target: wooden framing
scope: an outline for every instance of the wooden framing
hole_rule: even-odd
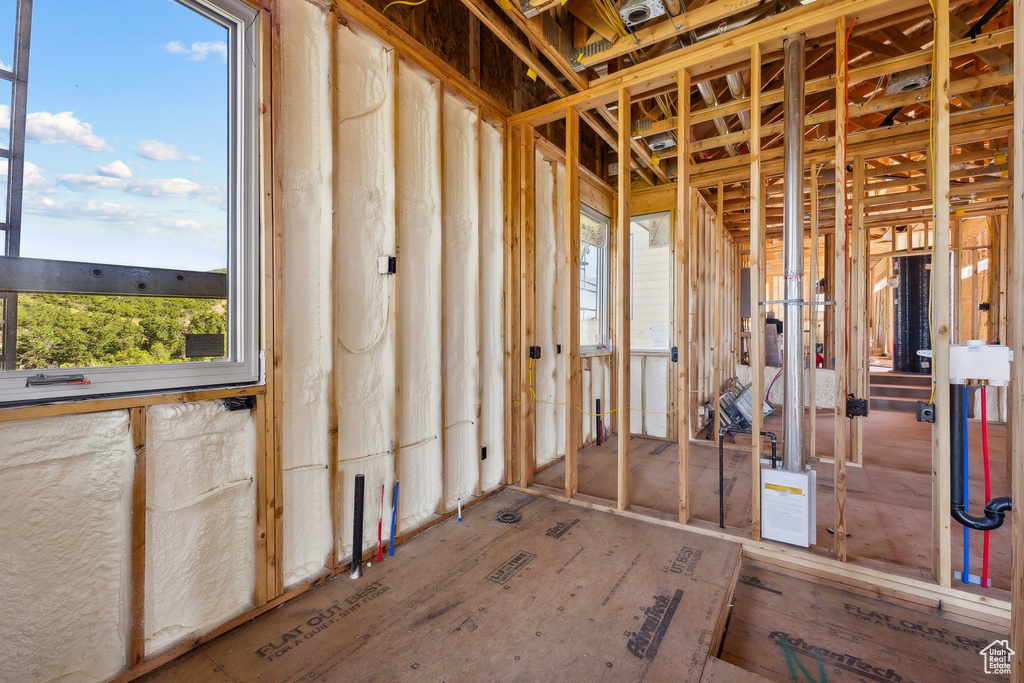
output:
[[[674,303],[675,337],[677,349],[676,376],[676,430],[679,454],[679,496],[678,519],[680,524],[686,524],[689,519],[689,468],[690,416],[687,407],[689,403],[689,307],[687,277],[687,257],[690,246],[688,226],[693,200],[689,185],[689,168],[690,116],[688,108],[682,108],[677,117],[677,141],[680,160],[677,185],[675,219],[673,223],[674,233]],[[686,69],[680,69],[677,74],[678,101],[686,102],[690,92],[690,75]]]
[[[750,49],[750,86],[751,98],[750,136],[751,144],[749,181],[751,226],[750,237],[750,353],[752,409],[751,483],[751,536],[753,540],[761,540],[760,509],[760,474],[761,464],[760,433],[763,429],[763,413],[761,409],[761,398],[764,394],[765,339],[765,311],[761,303],[765,294],[764,271],[764,228],[761,195],[764,183],[761,167],[761,105],[760,101],[761,79],[761,46],[755,43]]]
[[[535,176],[536,159],[533,127],[524,123],[520,143],[520,223],[521,229],[520,284],[520,327],[522,350],[520,357],[520,374],[519,449],[519,482],[526,487],[532,483],[536,465],[534,411],[530,384],[531,362],[528,351],[535,341],[536,299],[535,275],[536,265],[536,233]]]
[[[950,123],[949,0],[935,0],[935,52],[933,69],[934,97],[934,138],[932,152],[934,156],[934,171],[932,179],[934,214],[932,264],[932,318],[933,380],[935,412],[932,445],[932,538],[933,542],[932,561],[933,575],[940,586],[950,587],[952,578],[951,556],[950,489],[949,375],[950,311],[949,263],[950,243],[950,204],[946,189],[949,185]]]
[[[565,308],[564,312],[566,336],[563,346],[567,353],[565,360],[565,495],[571,499],[577,492],[578,482],[577,456],[582,436],[582,415],[577,408],[582,402],[579,299],[580,293],[580,191],[579,162],[579,113],[571,107],[566,110],[565,225],[564,231],[565,249],[565,269],[562,277],[565,282]]]
[[[858,398],[867,398],[867,349],[868,345],[866,324],[867,308],[871,302],[866,298],[867,258],[867,237],[864,225],[863,200],[864,188],[864,159],[857,155],[852,162],[853,172],[851,195],[850,243],[848,305],[850,315],[847,323],[850,341],[848,372],[851,376],[850,387]],[[864,417],[855,417],[850,421],[850,461],[860,466],[863,461]]]
[[[337,289],[340,241],[341,232],[335,222],[341,213],[337,202],[340,195],[338,161],[332,156],[332,229],[330,266],[331,294],[331,368],[328,375],[328,410],[329,500],[331,535],[330,554],[325,565],[332,571],[338,568],[341,532],[340,527],[340,501],[341,489],[339,471],[339,404],[338,397],[340,389],[339,373],[341,350],[337,342],[337,322],[340,317]],[[339,79],[335,77],[338,60],[337,29],[336,25],[339,20],[334,11],[329,11],[325,13],[329,48],[329,111],[331,119],[331,139],[332,151],[340,146],[337,122],[338,117]]]
[[[1024,400],[1021,396],[1021,388],[1024,384],[1024,323],[1024,316],[1018,314],[1007,317],[1008,342],[1017,360],[1011,366],[1011,385],[1008,421],[1011,428],[1007,439],[1012,471],[1011,486],[1014,495],[1019,497],[1024,490]],[[1020,229],[1024,224],[1024,146],[1018,142],[1011,149],[1013,189],[1011,197],[1013,210],[1007,225],[1012,232],[1007,249],[1008,263],[1012,263],[1008,286],[1008,310],[1020,312],[1024,304],[1024,237]],[[1024,654],[1024,590],[1024,517],[1018,504],[1011,513],[1013,553],[1011,585],[1011,604],[1015,606],[1011,614],[1010,647]],[[1024,130],[1024,60],[1018,58],[1014,62],[1014,130]],[[1014,26],[1014,54],[1024,55],[1024,25],[1019,21],[1024,15],[1024,0],[1013,0]],[[1024,680],[1024,656],[1018,655],[1012,661],[1012,681]]]
[[[145,659],[145,575],[146,553],[147,492],[146,477],[146,445],[147,431],[145,407],[134,407],[129,409],[129,422],[134,452],[134,464],[131,502],[132,506],[130,533],[130,623],[126,659],[129,669],[137,667]]]
[[[703,349],[691,348],[689,310],[698,303],[690,287],[714,288],[716,338],[704,360],[714,360],[714,389],[721,387],[723,359],[728,357],[722,337],[727,251],[723,215],[729,205],[725,184],[735,179],[750,181],[751,345],[752,379],[755,398],[763,394],[764,241],[767,235],[764,175],[775,170],[776,152],[761,149],[762,137],[775,132],[778,124],[761,125],[762,108],[777,101],[775,91],[761,92],[761,58],[775,49],[779,33],[802,31],[817,37],[834,30],[837,65],[845,65],[848,0],[823,0],[726,36],[720,36],[593,81],[590,88],[573,96],[551,71],[537,73],[567,98],[515,116],[427,51],[362,0],[339,0],[326,15],[332,42],[331,69],[337,68],[336,23],[348,18],[395,47],[394,64],[403,57],[436,77],[442,124],[439,159],[443,178],[443,113],[445,88],[479,105],[481,120],[505,121],[506,195],[504,309],[506,393],[511,397],[506,408],[506,480],[531,484],[534,467],[533,409],[530,401],[528,348],[534,340],[535,300],[534,126],[566,116],[566,321],[567,325],[566,422],[566,497],[576,495],[575,460],[581,429],[578,338],[579,207],[586,171],[579,167],[579,118],[596,106],[619,105],[615,143],[621,152],[615,224],[616,256],[615,318],[618,338],[615,377],[619,448],[617,510],[629,506],[629,285],[628,254],[631,197],[630,104],[640,89],[670,86],[675,77],[681,102],[688,102],[693,78],[729,66],[739,52],[750,52],[751,84],[748,98],[697,112],[682,107],[673,123],[679,143],[679,192],[669,185],[663,190],[675,206],[675,332],[680,358],[674,375],[680,457],[679,523],[689,522],[688,477],[691,389],[699,376],[691,366]],[[279,117],[280,40],[270,10],[263,10],[262,40],[272,67],[263,73],[264,141],[265,207],[261,289],[264,303],[263,340],[268,353],[267,386],[138,396],[0,410],[0,422],[56,415],[128,409],[136,466],[133,482],[131,626],[127,657],[136,675],[208,638],[209,634],[148,662],[144,654],[145,465],[147,405],[255,395],[259,450],[257,492],[257,609],[212,631],[218,633],[305,590],[306,585],[286,593],[283,586],[282,424],[280,171],[272,155]],[[950,336],[948,277],[950,146],[981,134],[1024,129],[1024,65],[1015,63],[1013,77],[993,74],[951,83],[949,58],[1007,44],[1010,29],[1000,29],[974,41],[949,42],[949,0],[935,0],[938,11],[935,68],[934,234],[936,410],[938,417],[933,436],[933,569],[938,589],[891,577],[887,581],[924,594],[945,596],[950,583],[949,467],[947,346]],[[866,234],[875,224],[859,210],[891,202],[891,195],[863,198],[865,171],[861,158],[892,144],[908,148],[927,140],[927,125],[912,123],[894,129],[850,134],[850,150],[841,134],[810,148],[812,182],[811,285],[818,277],[818,240],[824,233],[829,298],[842,302],[859,296],[863,312],[871,299]],[[1000,283],[999,319],[1018,358],[1024,358],[1023,281],[1017,264],[1024,263],[1024,242],[1016,227],[1024,223],[1024,145],[1011,145],[1014,170],[1009,222],[999,230],[991,261],[1011,265],[1009,281]],[[851,356],[860,392],[866,391],[866,330],[862,317],[853,349],[845,348],[849,322],[839,309],[832,335],[826,325],[826,344],[834,338],[836,365],[834,554],[846,561],[846,449],[845,389]],[[750,130],[733,134],[732,141],[749,140],[755,148],[749,156],[694,165],[690,154],[725,140],[691,141],[691,126],[714,117],[746,110],[753,113]],[[852,241],[845,225],[846,192],[836,192],[836,218],[832,233],[818,223],[816,169],[831,156],[835,159],[836,187],[845,190],[847,153],[857,154],[853,180],[854,224]],[[332,573],[338,573],[339,482],[337,478],[339,377],[329,379],[332,547],[327,563]],[[1015,102],[1011,127],[1008,109],[950,114],[952,94],[1013,82]],[[845,93],[848,84],[927,62],[927,54],[912,54],[868,65],[830,79],[808,80],[811,91]],[[1024,404],[1015,388],[1010,394],[1013,492],[1024,493]],[[751,552],[778,558],[760,539],[760,445],[756,438],[750,452],[753,471]],[[1014,510],[1013,605],[1024,605],[1024,516]],[[813,570],[870,583],[875,575],[861,567],[845,569],[802,554],[797,560]],[[716,188],[716,226],[693,221],[700,210],[695,186]],[[696,237],[714,248],[713,268],[688,273]],[[692,18],[757,4],[753,0],[720,0],[685,15]],[[864,0],[857,5],[859,23],[881,17],[888,2]],[[1024,610],[1012,610],[1011,644],[1019,653],[1024,647]],[[960,596],[952,600],[957,610],[982,609],[1004,613],[1010,608]],[[845,129],[849,112],[838,106],[834,112],[816,112],[809,122],[834,122],[837,130]],[[863,430],[859,419],[854,424],[854,462],[861,462]],[[1024,26],[1011,31],[1016,54],[1024,53]],[[1015,363],[1012,388],[1024,385],[1024,364]],[[810,450],[816,447],[812,369]],[[506,27],[506,34],[521,55],[530,52]],[[337,84],[332,77],[332,119],[337,119]],[[1024,679],[1024,657],[1015,659],[1015,676]],[[1024,0],[1014,0],[1015,17],[1024,16]],[[337,259],[341,236],[335,229],[332,258]],[[901,201],[915,202],[928,197],[910,192]],[[854,251],[853,273],[847,273],[847,251]],[[755,432],[761,429],[760,413],[755,410]],[[986,212],[1005,210],[996,200]],[[479,0],[463,0],[467,6],[481,8]],[[336,293],[332,305],[336,321],[339,304]],[[813,315],[811,342],[818,340]]]
[[[615,348],[617,390],[616,397],[618,446],[617,507],[622,511],[630,505],[630,230],[631,221],[630,200],[630,174],[626,172],[623,155],[629,156],[631,123],[630,117],[631,103],[629,92],[624,89],[619,91],[618,108],[618,148],[620,152],[620,170],[618,177],[615,235],[616,283],[614,294],[613,315],[617,333]]]

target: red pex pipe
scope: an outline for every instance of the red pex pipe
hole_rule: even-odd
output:
[[[987,402],[986,387],[982,384],[981,391],[981,428],[985,486],[985,501],[991,500],[991,489],[987,421]],[[983,566],[981,584],[984,588],[989,586],[989,531],[985,531],[983,545]]]

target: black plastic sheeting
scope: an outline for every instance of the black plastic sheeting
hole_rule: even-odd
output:
[[[894,293],[894,325],[893,372],[927,374],[931,372],[931,358],[919,356],[918,350],[927,350],[931,348],[929,335],[930,255],[893,257],[893,268],[897,283]]]

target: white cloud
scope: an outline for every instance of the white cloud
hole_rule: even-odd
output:
[[[184,155],[180,149],[173,145],[154,140],[148,139],[142,140],[136,150],[136,153],[145,158],[155,161],[168,161],[184,159],[191,161],[201,161],[200,157],[195,155]]]
[[[114,178],[127,179],[132,177],[132,171],[125,163],[119,160],[116,160],[107,165],[99,167],[97,171],[100,175]]]
[[[23,189],[28,190],[33,190],[42,189],[48,187],[49,181],[44,177],[42,169],[31,162],[26,160],[24,163]],[[8,164],[0,164],[0,180],[6,182],[8,173]]]
[[[79,146],[94,151],[101,151],[111,149],[104,140],[93,133],[91,125],[76,118],[71,111],[54,114],[49,112],[35,112],[27,114],[26,123],[26,135],[27,139],[46,144],[59,144],[64,143]],[[10,105],[0,105],[0,130],[8,130],[10,126]]]
[[[210,53],[219,54],[226,64],[227,58],[227,46],[224,41],[202,42],[193,42],[189,47],[179,41],[171,41],[166,44],[165,48],[169,53],[185,55],[188,60],[193,61],[204,61]]]
[[[13,67],[4,62],[5,61],[0,60],[0,69],[2,69],[8,71],[13,71]]]
[[[25,208],[29,213],[60,218],[87,219],[118,223],[126,223],[131,224],[136,221],[150,219],[159,215],[131,205],[90,200],[59,203],[48,197],[33,197],[28,200]]]
[[[100,175],[80,174],[58,175],[58,182],[72,190],[78,192],[98,189],[120,191],[144,197],[173,197],[198,199],[222,208],[226,205],[226,190],[225,186],[199,184],[183,178],[155,179],[135,178],[123,178]]]
[[[61,113],[39,112],[29,113],[26,119],[26,135],[28,139],[44,144],[58,144],[63,143],[75,145],[94,151],[102,151],[111,149],[104,140],[93,133],[91,125],[76,118],[70,110]],[[9,109],[5,114],[9,126]]]

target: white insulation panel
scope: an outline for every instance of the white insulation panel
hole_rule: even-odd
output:
[[[184,637],[201,634],[251,608],[255,586],[256,450],[256,428],[253,410],[226,411],[221,401],[204,401],[194,403],[151,406],[147,412],[147,463],[146,604],[146,647],[148,655],[163,650]]]
[[[354,473],[365,473],[368,492],[390,483],[394,467],[396,394],[394,318],[398,307],[393,305],[394,278],[378,272],[378,257],[395,255],[396,226],[393,99],[395,88],[395,62],[384,44],[340,25],[336,28],[338,52],[332,75],[337,79],[338,147],[336,211],[334,221],[338,236],[334,279],[339,295],[337,342],[341,350],[338,360],[338,457],[341,488],[338,559],[352,555],[352,499],[348,497]],[[364,549],[376,543],[376,514],[364,516]]]
[[[479,201],[477,167],[477,113],[460,100],[446,94],[443,105],[444,172],[443,193],[443,331],[445,423],[445,470],[446,509],[455,508],[457,496],[468,501],[479,481],[479,307]]]
[[[125,664],[128,625],[129,537],[131,487],[134,457],[127,410],[30,420],[0,424],[0,520],[0,590],[5,598],[0,603],[0,681],[103,681],[115,675]]]
[[[325,567],[331,547],[329,484],[328,395],[331,364],[330,334],[331,316],[331,199],[332,165],[328,77],[330,60],[325,12],[311,3],[293,0],[281,3],[281,105],[275,161],[281,166],[281,202],[283,273],[283,411],[284,583],[289,587],[319,574]]]
[[[397,197],[399,213],[399,279],[408,285],[399,287],[399,348],[403,351],[399,374],[401,389],[399,409],[400,453],[399,530],[408,530],[433,515],[440,501],[442,486],[441,398],[442,392],[441,353],[441,261],[442,239],[438,89],[416,70],[403,64],[400,69],[399,96],[399,140]]]
[[[485,123],[481,127],[481,172],[480,199],[481,219],[480,230],[481,256],[480,289],[482,318],[481,325],[481,369],[483,385],[483,403],[481,409],[483,447],[487,447],[487,459],[482,462],[481,474],[483,491],[489,490],[502,483],[504,471],[504,413],[505,405],[504,376],[504,344],[502,336],[503,306],[503,272],[504,254],[503,231],[503,170],[502,137],[498,130]]]
[[[547,160],[537,151],[535,163],[536,172],[535,177],[535,306],[536,314],[535,339],[541,350],[541,358],[532,360],[532,378],[534,394],[535,434],[535,454],[537,467],[541,467],[564,455],[564,437],[559,449],[559,430],[564,428],[565,414],[560,395],[564,394],[564,379],[558,371],[557,337],[558,321],[562,314],[564,294],[559,288],[559,252],[564,253],[564,246],[559,249],[557,217],[561,211],[556,211],[556,181],[557,165]]]

